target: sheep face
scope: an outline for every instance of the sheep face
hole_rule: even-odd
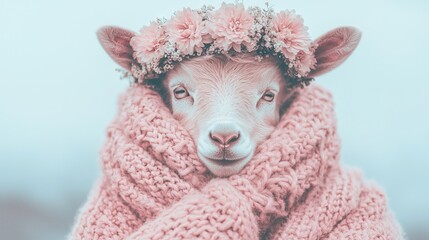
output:
[[[284,79],[276,63],[270,59],[266,59],[259,63],[251,56],[242,56],[234,58],[228,58],[224,56],[209,56],[193,59],[182,63],[169,73],[163,82],[167,95],[166,99],[173,115],[189,132],[196,144],[199,158],[214,175],[224,177],[238,173],[251,159],[258,143],[267,138],[279,121],[281,104],[289,94],[285,88]]]

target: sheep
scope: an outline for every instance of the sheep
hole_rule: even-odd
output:
[[[269,136],[276,126],[288,102],[292,101],[300,89],[290,89],[287,84],[287,77],[272,56],[257,62],[251,53],[239,53],[234,56],[216,55],[201,56],[184,61],[159,80],[159,91],[171,111],[173,117],[182,124],[192,137],[197,147],[198,157],[213,174],[220,177],[226,177],[238,173],[251,160],[257,145]],[[328,32],[314,41],[317,65],[309,74],[310,78],[317,77],[337,67],[347,59],[358,45],[362,34],[354,27],[340,27]],[[100,29],[97,34],[100,43],[113,60],[128,71],[131,71],[131,65],[133,61],[133,51],[129,42],[135,33],[118,27],[108,26]]]

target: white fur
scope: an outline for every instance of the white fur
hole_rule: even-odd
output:
[[[281,105],[286,95],[286,91],[283,77],[274,60],[266,59],[262,62],[257,62],[251,55],[245,55],[239,58],[230,59],[224,56],[212,56],[197,58],[182,63],[168,74],[164,82],[164,86],[168,91],[168,102],[174,117],[181,122],[190,133],[196,143],[199,157],[212,173],[218,176],[228,176],[239,172],[253,156],[256,146],[270,134],[279,120],[279,113]],[[227,132],[232,129],[239,132],[239,139],[229,146],[223,147],[212,140],[210,134],[220,123]],[[188,91],[189,96],[176,100],[174,89],[179,86],[183,87]],[[268,89],[275,94],[273,102],[266,101],[262,98]]]

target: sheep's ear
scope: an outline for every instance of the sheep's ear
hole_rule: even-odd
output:
[[[361,38],[361,32],[357,29],[353,27],[341,27],[330,31],[314,41],[317,45],[317,48],[315,50],[315,57],[317,61],[316,68],[309,73],[309,77],[316,77],[328,72],[339,66],[341,64],[350,56],[357,46]]]
[[[133,50],[130,44],[130,39],[136,34],[132,32],[118,27],[112,26],[107,26],[100,28],[97,32],[97,36],[100,43],[104,49],[113,60],[122,67],[129,71],[131,70],[131,64],[133,61]]]

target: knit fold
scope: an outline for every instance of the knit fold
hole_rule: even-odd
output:
[[[257,146],[254,156],[241,172],[228,178],[218,178],[211,174],[198,158],[195,145],[190,135],[172,116],[157,93],[143,86],[133,85],[120,97],[118,114],[107,130],[107,140],[101,151],[102,176],[77,218],[69,239],[403,239],[402,230],[389,210],[382,190],[365,182],[361,174],[354,170],[346,170],[339,164],[340,142],[337,134],[334,107],[331,94],[326,90],[314,84],[300,90],[282,117],[276,128],[267,139]]]

